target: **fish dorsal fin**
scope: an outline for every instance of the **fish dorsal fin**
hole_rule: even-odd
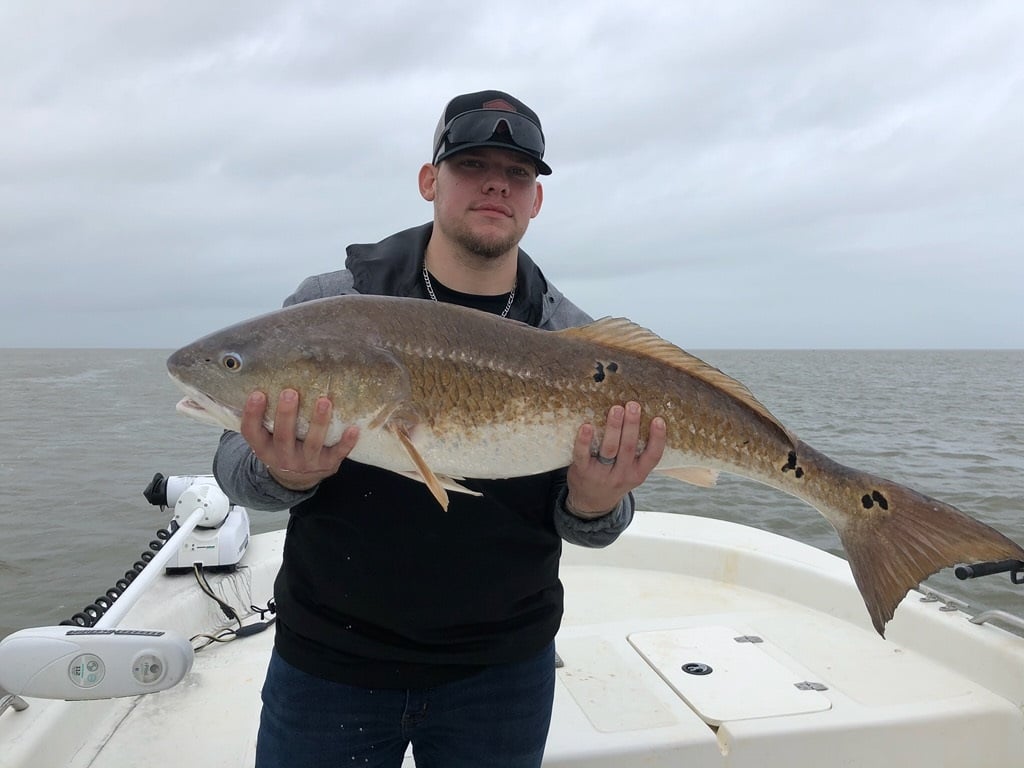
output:
[[[569,338],[575,338],[599,344],[611,348],[645,355],[702,380],[726,392],[749,407],[789,436],[788,432],[742,383],[664,339],[653,332],[625,318],[606,317],[585,325],[555,332]]]

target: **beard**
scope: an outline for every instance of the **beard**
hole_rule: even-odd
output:
[[[442,230],[449,239],[467,252],[482,259],[491,260],[497,259],[516,248],[522,237],[522,233],[512,233],[488,237],[473,231],[467,226],[457,225],[453,227],[443,226]]]

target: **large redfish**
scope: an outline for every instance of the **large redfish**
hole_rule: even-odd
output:
[[[963,562],[1024,558],[1024,550],[1008,538],[950,506],[899,484],[839,464],[797,439],[740,383],[627,319],[603,319],[579,328],[549,332],[466,308],[415,299],[351,295],[302,303],[231,326],[178,350],[168,360],[169,373],[188,395],[178,410],[237,431],[246,396],[255,389],[268,394],[267,429],[273,430],[274,408],[282,388],[300,392],[300,437],[304,434],[315,398],[329,396],[335,407],[328,443],[334,444],[348,425],[360,426],[360,438],[350,458],[423,480],[446,507],[446,488],[460,490],[460,478],[500,478],[529,475],[569,465],[577,428],[587,421],[597,427],[596,448],[609,407],[632,400],[643,406],[645,436],[650,418],[661,415],[668,425],[668,444],[658,471],[698,485],[712,486],[720,470],[747,477],[791,494],[814,506],[837,530],[875,628],[881,633],[905,593],[937,570]]]

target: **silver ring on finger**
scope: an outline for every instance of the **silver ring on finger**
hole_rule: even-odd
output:
[[[616,464],[617,457],[605,457],[599,453],[595,455],[596,460],[601,464],[606,466],[610,466]]]

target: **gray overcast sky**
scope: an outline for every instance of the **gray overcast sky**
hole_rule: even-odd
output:
[[[431,208],[416,193],[416,172],[429,155],[433,129],[445,101],[457,93],[486,88],[506,89],[539,111],[548,141],[544,207],[522,243],[554,282],[593,315],[626,315],[687,348],[828,347],[937,348],[1024,346],[1024,2],[935,1],[866,3],[651,0],[480,4],[420,0],[219,2],[7,0],[0,7],[0,346],[176,347],[227,324],[277,307],[304,276],[342,267],[346,243],[371,242],[431,218]]]

